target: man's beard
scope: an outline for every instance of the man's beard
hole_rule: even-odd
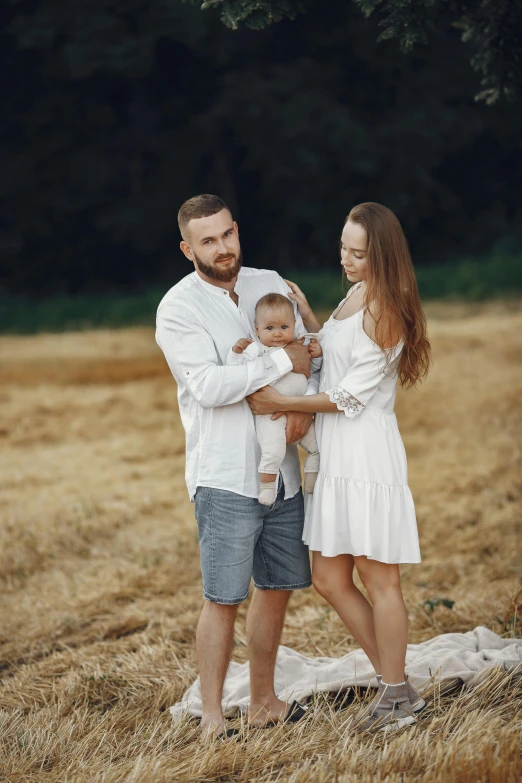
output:
[[[222,269],[218,266],[210,265],[205,263],[194,254],[195,263],[200,272],[210,279],[222,282],[229,282],[237,276],[242,266],[242,255],[240,250],[239,256],[235,258],[235,261],[232,265]],[[223,254],[215,259],[214,264],[221,260],[230,258],[232,254]]]

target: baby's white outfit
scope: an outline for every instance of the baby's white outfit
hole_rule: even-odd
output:
[[[287,419],[285,415],[273,421],[270,414],[265,415],[255,415],[255,422],[256,432],[261,451],[261,456],[259,467],[259,473],[278,474],[286,452],[286,427]],[[299,443],[308,453],[304,464],[305,480],[305,491],[313,491],[314,479],[319,470],[319,454],[313,421],[308,431]],[[284,396],[304,396],[307,390],[308,383],[306,375],[290,372],[270,385]],[[245,364],[256,359],[261,355],[277,349],[265,346],[256,339],[240,355],[230,350],[226,361],[227,365]],[[320,369],[321,359],[311,359],[311,372]],[[315,474],[313,478],[305,474]],[[261,486],[261,495],[264,490]]]

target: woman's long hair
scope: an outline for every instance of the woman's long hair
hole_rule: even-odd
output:
[[[414,386],[427,375],[431,362],[431,347],[427,335],[426,319],[420,301],[416,279],[406,238],[399,221],[390,209],[374,202],[367,202],[355,206],[345,220],[360,224],[365,229],[368,241],[367,254],[366,304],[376,323],[376,343],[382,347],[391,343],[398,334],[404,343],[398,367],[398,378],[401,385],[406,388]]]

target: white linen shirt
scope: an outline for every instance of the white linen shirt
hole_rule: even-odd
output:
[[[225,490],[256,499],[259,493],[259,473],[260,451],[256,436],[253,416],[244,397],[264,386],[271,384],[292,370],[291,360],[282,347],[241,366],[226,366],[227,353],[239,338],[254,336],[255,305],[262,296],[269,293],[287,294],[290,289],[275,271],[241,268],[234,290],[239,298],[237,307],[226,289],[205,282],[196,272],[189,274],[169,290],[159,304],[156,325],[156,341],[163,352],[178,386],[178,401],[181,420],[186,434],[186,481],[191,502],[199,485]],[[289,445],[280,470],[285,486],[285,498],[293,497],[301,487],[300,468],[296,445]],[[296,338],[306,331],[294,304],[296,315]]]

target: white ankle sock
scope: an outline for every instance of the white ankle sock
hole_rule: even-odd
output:
[[[406,683],[405,681],[400,683],[392,683],[392,684],[384,682],[381,678],[381,683],[386,686],[391,687],[395,687],[405,685]]]

